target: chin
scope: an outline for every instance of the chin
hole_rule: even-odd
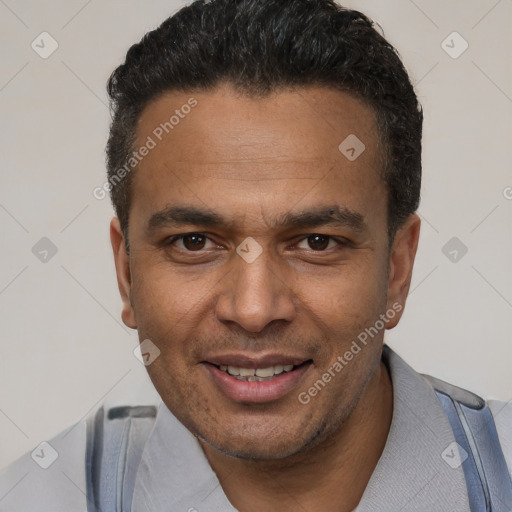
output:
[[[326,425],[320,425],[316,430],[311,430],[311,426],[298,425],[292,430],[288,424],[286,430],[273,434],[266,424],[261,430],[253,428],[239,428],[236,432],[232,431],[221,433],[217,432],[211,435],[195,434],[201,441],[222,454],[235,458],[244,460],[277,461],[290,458],[300,454],[321,442],[328,434]]]
[[[207,439],[199,438],[205,443],[217,451],[227,456],[243,460],[276,461],[286,459],[300,453],[305,447],[306,443],[299,441],[295,443],[290,443],[289,439],[280,443],[277,439],[275,443],[269,444],[267,439],[256,440],[252,439],[237,443],[230,442],[219,444],[210,443]]]

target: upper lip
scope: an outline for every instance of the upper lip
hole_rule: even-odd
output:
[[[266,368],[279,365],[292,365],[297,366],[311,359],[307,357],[294,356],[276,353],[270,353],[262,355],[242,353],[241,354],[233,353],[226,353],[228,354],[217,355],[205,358],[203,361],[218,366],[236,366],[234,367],[253,369]]]

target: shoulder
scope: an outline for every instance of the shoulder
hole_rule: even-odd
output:
[[[0,512],[53,512],[86,511],[88,499],[93,502],[99,499],[111,498],[115,501],[117,474],[121,463],[127,480],[132,483],[144,443],[153,425],[157,409],[157,404],[138,406],[110,406],[102,404],[91,412],[83,419],[49,440],[43,442],[0,472]]]
[[[474,434],[478,439],[482,437],[484,444],[481,446],[484,452],[490,450],[501,450],[507,465],[508,472],[512,477],[512,402],[505,402],[491,399],[485,400],[479,396],[469,391],[430,376],[424,375],[427,380],[437,392],[450,397],[453,400],[466,407],[464,415],[466,420],[473,424]],[[494,423],[490,421],[489,411]],[[487,411],[487,418],[483,413]],[[494,438],[497,442],[492,442]]]
[[[37,510],[38,512],[83,511],[87,510],[86,489],[86,473],[85,460],[87,436],[87,418],[71,426],[54,437],[37,445],[34,449],[6,467],[0,474],[0,512],[28,512]]]
[[[512,402],[506,402],[495,400],[488,400],[488,404],[495,422],[498,435],[509,471],[512,477]]]

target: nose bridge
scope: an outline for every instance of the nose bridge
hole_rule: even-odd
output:
[[[272,275],[271,264],[268,257],[262,255],[253,262],[239,261],[237,271],[236,297],[238,304],[244,304],[248,311],[259,306],[266,306],[270,309],[273,305],[278,288],[270,277]]]
[[[227,284],[217,303],[217,318],[222,321],[232,321],[237,323],[246,330],[252,332],[259,332],[264,329],[266,325],[275,320],[282,320],[291,321],[295,310],[292,298],[293,292],[284,282],[279,275],[280,263],[273,259],[268,249],[264,251],[261,246],[257,247],[250,239],[246,244],[240,244],[233,262],[234,267]]]

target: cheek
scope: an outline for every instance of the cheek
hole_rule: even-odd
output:
[[[333,269],[326,275],[318,276],[314,279],[304,277],[300,284],[302,303],[327,325],[336,326],[362,325],[365,321],[372,320],[385,308],[387,292],[387,278],[385,265],[371,253],[360,262],[338,268]]]
[[[374,253],[369,253],[365,263],[340,268],[328,278],[317,279],[309,284],[307,298],[304,298],[304,306],[312,320],[311,332],[319,332],[323,341],[316,360],[318,374],[332,370],[336,376],[333,380],[333,384],[316,405],[338,399],[335,396],[340,393],[344,394],[349,390],[356,392],[366,379],[370,368],[374,367],[378,359],[384,330],[373,328],[386,308],[387,282],[385,268],[380,259],[374,257]],[[337,360],[346,354],[348,359]]]
[[[158,329],[162,331],[170,329],[180,331],[186,330],[188,325],[196,320],[199,313],[203,311],[218,278],[207,272],[202,273],[171,270],[165,262],[158,262],[140,261],[134,268],[132,273],[134,277],[131,296],[137,320],[139,332],[149,330]]]
[[[137,275],[133,282],[131,298],[136,317],[139,340],[151,340],[160,351],[158,356],[146,369],[158,392],[167,396],[174,396],[175,400],[182,401],[176,393],[178,379],[182,379],[187,372],[186,347],[185,341],[190,335],[192,329],[189,317],[192,313],[197,300],[193,293],[187,293],[172,277],[172,273],[159,271],[158,267],[148,267],[143,270],[139,269],[131,275]],[[195,287],[190,288],[194,291]]]

